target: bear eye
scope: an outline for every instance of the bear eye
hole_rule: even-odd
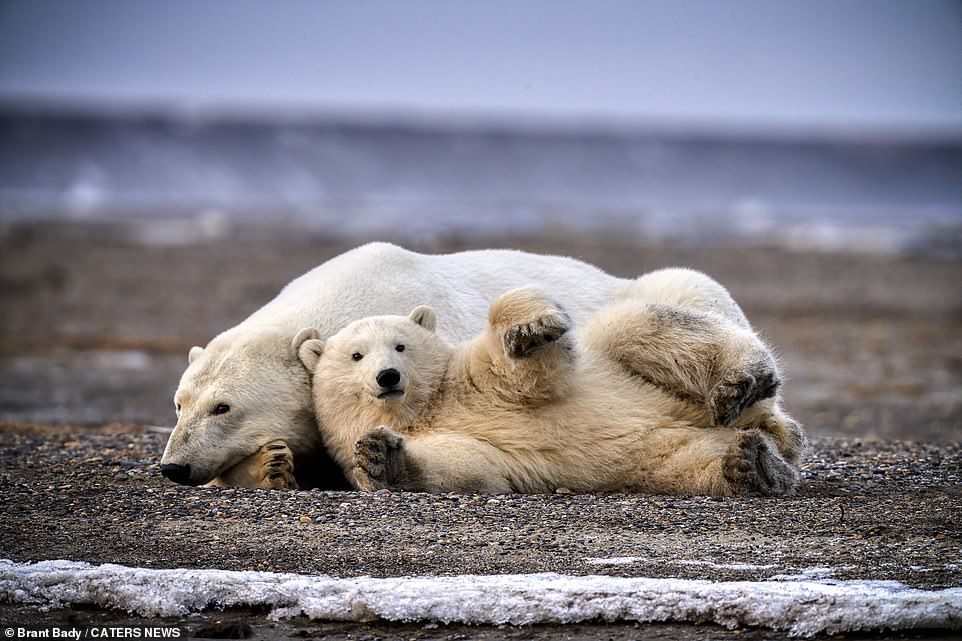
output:
[[[405,345],[403,344],[398,344],[395,349],[396,349],[397,352],[404,352],[405,350]]]
[[[181,403],[177,402],[179,403],[175,403],[175,408],[177,412],[180,412],[181,410]]]
[[[358,352],[356,352],[352,354],[352,358],[354,361],[358,361],[362,359],[363,355]]]
[[[217,415],[227,414],[230,410],[230,406],[226,404],[220,403],[213,409],[212,414]]]

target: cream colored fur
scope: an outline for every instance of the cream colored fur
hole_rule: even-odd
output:
[[[475,251],[444,255],[423,255],[385,243],[373,243],[342,254],[291,282],[279,295],[240,324],[214,338],[205,348],[193,347],[175,396],[177,423],[162,457],[162,465],[190,466],[189,483],[215,482],[277,488],[278,482],[264,466],[266,446],[280,439],[290,447],[290,459],[323,460],[322,442],[314,416],[309,376],[298,363],[296,352],[309,335],[298,331],[304,328],[324,340],[354,320],[372,315],[405,313],[416,305],[428,303],[441,315],[437,331],[444,340],[455,343],[482,332],[487,308],[503,291],[534,283],[553,299],[561,301],[572,319],[581,325],[602,306],[618,300],[644,301],[714,314],[748,330],[748,321],[723,287],[705,275],[686,269],[658,270],[634,280],[618,279],[575,259],[497,250]],[[678,389],[671,392],[696,398],[707,394],[701,379],[696,390],[685,390],[686,380],[672,382]],[[666,343],[685,331],[681,326],[665,333]],[[222,402],[231,408],[225,415],[211,413]],[[654,370],[666,353],[654,354]]]
[[[604,309],[574,338],[568,313],[535,287],[508,292],[491,306],[487,326],[474,340],[451,347],[433,331],[432,313],[422,306],[409,317],[383,316],[357,321],[326,341],[309,339],[299,351],[306,368],[314,372],[314,396],[326,446],[362,490],[392,487],[418,491],[549,492],[563,486],[574,491],[676,492],[721,495],[748,492],[781,494],[792,491],[797,481],[796,470],[780,455],[776,444],[750,420],[740,417],[734,426],[718,427],[708,403],[670,393],[635,369],[634,355],[612,356],[660,335],[665,309],[635,300]],[[713,374],[696,361],[689,375],[684,361],[669,378],[683,380],[708,395],[713,386]],[[746,326],[710,313],[695,314],[686,322],[717,323],[749,344],[758,341]],[[718,349],[714,334],[699,353],[689,335],[677,335],[698,360],[713,355],[723,370],[725,358],[739,357]],[[388,369],[401,373],[395,391],[378,385],[378,374]]]

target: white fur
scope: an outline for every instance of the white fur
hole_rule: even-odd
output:
[[[635,298],[660,300],[674,277],[687,297],[697,299],[689,308],[716,306],[720,297],[726,302],[718,310],[735,322],[748,326],[744,316],[722,287],[702,274],[688,270],[660,270],[635,281],[613,277],[592,266],[574,259],[504,250],[471,251],[444,255],[424,255],[385,243],[372,243],[339,255],[291,282],[273,299],[240,324],[218,335],[202,350],[194,347],[174,399],[180,406],[177,423],[164,452],[162,464],[190,465],[192,483],[249,478],[249,473],[232,473],[230,468],[252,457],[261,446],[276,439],[286,441],[295,455],[309,456],[322,446],[313,414],[309,377],[298,360],[299,345],[293,339],[302,328],[314,328],[322,341],[356,319],[374,315],[404,314],[424,303],[439,313],[438,335],[454,344],[482,332],[489,304],[506,290],[534,284],[553,299],[561,301],[577,325],[607,303],[624,298]],[[228,414],[211,415],[214,406],[225,402],[232,408]]]

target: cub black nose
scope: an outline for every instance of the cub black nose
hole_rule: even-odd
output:
[[[385,369],[378,373],[376,380],[379,386],[383,388],[390,388],[396,385],[400,382],[400,373],[395,369],[391,368],[389,369]]]
[[[179,484],[190,485],[190,465],[165,464],[160,467],[162,475],[174,482]]]

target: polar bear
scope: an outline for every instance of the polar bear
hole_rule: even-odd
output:
[[[347,482],[322,445],[312,403],[310,380],[296,356],[303,341],[327,338],[352,321],[372,315],[405,313],[421,303],[429,303],[442,317],[436,331],[441,338],[452,343],[467,339],[483,330],[485,311],[495,298],[506,291],[528,284],[538,285],[550,298],[562,301],[574,322],[582,323],[603,306],[619,300],[640,300],[717,315],[750,332],[750,325],[738,305],[720,284],[700,272],[684,269],[663,269],[630,280],[614,277],[590,265],[571,258],[537,255],[511,250],[468,251],[444,255],[424,255],[386,243],[371,243],[339,255],[289,283],[276,297],[238,325],[216,336],[206,347],[193,347],[174,397],[177,420],[161,460],[161,472],[174,482],[196,485],[210,482],[250,487],[282,488],[305,487],[347,488]],[[768,394],[780,381],[773,367],[763,377],[750,374],[716,390],[710,400],[721,423],[731,422],[754,398]],[[685,319],[667,313],[662,320],[658,340],[670,342],[692,330]],[[684,384],[679,389],[696,397],[707,390],[683,390]],[[647,375],[656,380],[660,372],[656,367]]]
[[[653,370],[648,341],[666,321],[665,307],[632,300],[601,310],[575,337],[568,311],[536,288],[526,287],[505,293],[491,305],[487,326],[476,338],[452,347],[435,333],[437,317],[429,307],[419,306],[408,316],[381,316],[358,320],[327,340],[309,339],[299,347],[299,357],[313,377],[315,407],[327,448],[360,490],[395,488],[425,492],[542,493],[563,487],[580,492],[628,491],[720,495],[747,493],[779,495],[793,491],[798,479],[795,449],[779,447],[785,436],[800,437],[800,428],[778,408],[775,398],[755,402],[727,427],[720,427],[710,404],[667,391],[684,379],[690,389],[714,389],[733,373],[769,369],[768,352],[753,333],[723,319],[673,308],[666,320],[673,326],[706,324],[728,337],[724,344],[685,337],[673,347],[670,371]]]

